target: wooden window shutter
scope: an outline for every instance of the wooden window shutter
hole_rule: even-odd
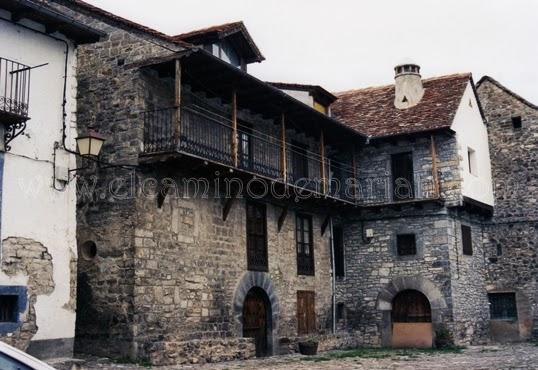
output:
[[[298,335],[305,335],[316,332],[316,325],[315,302],[315,293],[311,291],[297,291],[297,315]]]
[[[461,225],[463,254],[466,255],[472,255],[473,253],[472,242],[472,238],[471,227],[466,225]]]

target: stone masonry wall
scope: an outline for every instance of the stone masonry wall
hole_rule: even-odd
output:
[[[523,101],[486,78],[477,89],[489,124],[488,131],[495,196],[495,209],[492,223],[486,228],[488,272],[487,277],[488,291],[515,292],[517,297],[519,329],[519,339],[526,339],[530,337],[538,337],[538,225],[538,107]],[[511,119],[515,116],[520,116],[522,120],[522,127],[518,129],[513,127]]]

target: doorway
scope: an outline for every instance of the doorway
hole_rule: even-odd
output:
[[[392,346],[402,348],[431,348],[433,344],[433,333],[431,309],[430,303],[426,296],[417,290],[403,290],[394,297],[392,304]]]
[[[250,338],[254,338],[255,342],[256,352],[256,357],[264,357],[269,355],[269,343],[271,343],[272,338],[271,327],[272,329],[271,317],[272,317],[270,301],[267,295],[263,289],[258,287],[253,287],[248,292],[245,298],[243,309],[243,337]]]

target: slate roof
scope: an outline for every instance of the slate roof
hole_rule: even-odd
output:
[[[233,35],[241,35],[243,39],[242,42],[246,43],[245,47],[249,47],[247,54],[249,54],[249,62],[261,62],[265,59],[242,21],[238,21],[209,27],[192,31],[174,36],[171,38],[176,41],[182,41],[194,44],[201,44],[214,42]]]
[[[395,89],[394,85],[364,88],[336,93],[338,99],[331,107],[333,117],[359,132],[375,138],[431,131],[450,128],[466,87],[468,83],[473,81],[470,73],[437,77],[423,80],[423,85],[425,90],[423,98],[416,106],[403,110],[395,108],[394,103]]]
[[[504,91],[511,96],[532,108],[538,110],[538,106],[529,101],[518,94],[514,92],[493,78],[489,76],[485,75],[476,84],[477,88],[479,88],[481,84],[487,81],[491,83]]]

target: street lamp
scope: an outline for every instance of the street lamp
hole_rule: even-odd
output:
[[[77,143],[78,150],[78,154],[84,157],[97,157],[100,152],[105,139],[103,136],[94,131],[90,129],[86,135],[79,136],[75,139]]]

